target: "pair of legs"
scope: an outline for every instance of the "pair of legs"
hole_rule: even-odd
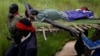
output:
[[[18,53],[18,46],[15,46],[17,45],[13,43],[12,45],[6,53],[6,55],[4,56],[19,56],[17,55]]]

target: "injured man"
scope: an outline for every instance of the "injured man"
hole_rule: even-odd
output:
[[[94,12],[86,7],[81,7],[83,8],[72,10],[58,11],[59,10],[51,9],[39,10],[35,10],[31,9],[32,14],[35,16],[35,20],[39,21],[43,21],[44,18],[54,20],[62,19],[68,21],[72,21],[82,19],[95,19],[95,17]]]

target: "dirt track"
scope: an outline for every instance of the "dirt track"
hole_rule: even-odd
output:
[[[64,47],[63,47],[61,51],[57,52],[55,56],[75,56],[76,54],[75,50],[74,49],[74,45],[76,41],[71,41],[67,43],[66,43]]]

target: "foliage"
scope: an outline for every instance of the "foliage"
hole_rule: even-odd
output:
[[[50,32],[46,32],[47,40],[46,41],[43,39],[43,35],[41,35],[41,33],[37,33],[40,34],[40,35],[38,35],[39,38],[38,38],[38,44],[40,44],[38,45],[38,56],[54,56],[54,54],[62,48],[62,46],[64,46],[65,42],[68,41],[69,39],[71,40],[72,39],[73,39],[69,34],[68,32],[64,32],[65,31],[51,32],[51,33]],[[61,33],[61,32],[63,32]],[[71,38],[71,39],[70,39]]]

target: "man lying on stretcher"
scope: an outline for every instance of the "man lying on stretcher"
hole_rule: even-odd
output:
[[[94,12],[90,10],[86,7],[81,7],[83,8],[72,10],[70,10],[66,11],[68,10],[64,11],[58,11],[54,9],[48,9],[37,11],[39,10],[30,10],[34,13],[35,13],[39,13],[35,15],[35,14],[33,15],[36,16],[36,20],[41,21],[45,18],[52,19],[50,20],[55,20],[62,19],[68,21],[72,21],[80,19],[94,19],[95,18],[94,13]]]
[[[31,4],[27,4],[29,9],[25,11],[26,18],[27,16],[29,19],[30,15],[32,18],[30,18],[37,21],[46,22],[53,25],[54,26],[58,28],[63,29],[70,32],[72,35],[76,35],[79,33],[75,30],[74,30],[67,26],[64,26],[59,23],[52,21],[55,20],[62,19],[67,21],[71,21],[81,18],[86,18],[93,19],[94,17],[94,13],[87,8],[88,7],[82,7],[81,9],[66,11],[62,11],[64,12],[58,11],[53,9],[41,10],[40,11],[36,10],[29,5]],[[29,12],[27,11],[31,12],[31,15],[27,13]],[[76,16],[77,16],[77,17],[76,18]]]

